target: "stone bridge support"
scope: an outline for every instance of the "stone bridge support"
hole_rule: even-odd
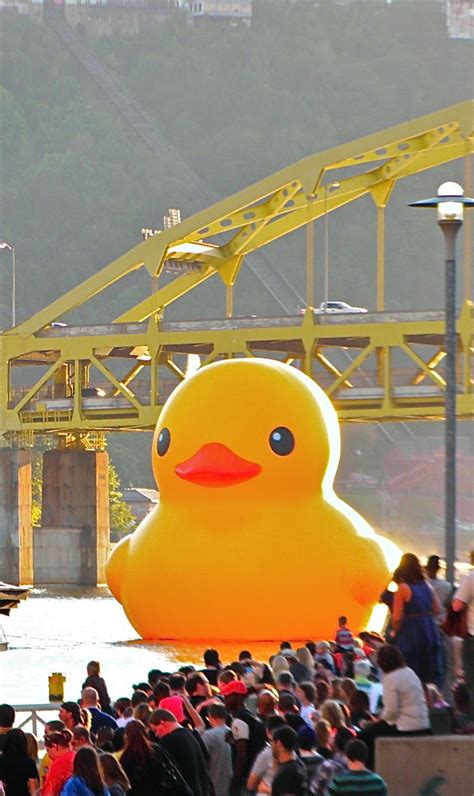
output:
[[[35,530],[34,552],[35,558],[35,584],[66,584],[97,585],[105,582],[105,565],[109,547],[108,453],[70,449],[45,451],[43,460],[42,527]]]
[[[17,450],[4,448],[0,450],[0,580],[16,585],[29,585],[33,583],[33,542],[31,520],[31,452],[27,450]]]

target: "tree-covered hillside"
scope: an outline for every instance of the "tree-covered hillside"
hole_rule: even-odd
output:
[[[443,4],[430,0],[395,0],[390,5],[374,0],[339,7],[331,2],[254,0],[254,19],[251,29],[210,23],[192,27],[179,11],[162,24],[145,24],[141,35],[100,39],[84,34],[87,42],[156,121],[156,125],[215,192],[225,196],[299,158],[465,99],[472,91],[472,42],[448,39]],[[14,241],[17,255],[19,321],[25,318],[138,242],[141,226],[158,226],[170,206],[180,207],[185,217],[206,204],[190,187],[176,179],[172,158],[156,159],[130,129],[48,27],[25,18],[2,15],[0,92],[1,144],[1,238]],[[442,303],[442,246],[436,226],[429,215],[406,209],[406,202],[431,193],[447,177],[462,180],[461,162],[418,177],[396,188],[387,216],[387,306],[396,308],[439,307]],[[370,308],[375,302],[375,208],[368,198],[330,216],[330,294]],[[305,264],[304,232],[298,232],[270,248],[269,255],[303,296]],[[223,289],[207,285],[166,313],[184,318],[222,315]],[[120,440],[116,446],[118,471],[127,482],[150,481],[148,454]],[[255,287],[255,279],[244,273],[235,293],[237,313],[278,312],[273,300]],[[107,302],[107,317],[135,295],[133,279]],[[318,222],[316,233],[316,274],[321,285],[323,224]],[[82,321],[94,321],[104,306],[99,298],[81,312]],[[9,304],[4,268],[0,277],[0,302]]]

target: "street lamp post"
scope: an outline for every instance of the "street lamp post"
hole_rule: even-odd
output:
[[[324,290],[325,312],[328,312],[329,288],[329,237],[328,214],[328,192],[340,187],[340,182],[335,181],[325,185],[324,209],[325,223],[325,258],[324,281]]]
[[[6,241],[0,241],[0,250],[9,251],[11,255],[12,265],[12,283],[11,306],[12,327],[16,326],[16,275],[15,252],[15,248],[13,244]]]
[[[463,188],[455,182],[445,182],[438,188],[438,196],[409,204],[413,207],[436,207],[438,211],[438,224],[442,230],[445,242],[445,346],[446,350],[445,365],[445,541],[446,579],[454,585],[456,551],[456,402],[457,390],[456,357],[457,342],[456,333],[456,268],[455,245],[457,234],[462,226],[464,207],[474,207],[474,200],[463,196]]]

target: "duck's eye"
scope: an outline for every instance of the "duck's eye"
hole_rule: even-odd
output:
[[[279,456],[287,456],[292,452],[295,446],[295,441],[293,433],[287,427],[276,427],[271,433],[269,437],[269,443],[272,450]]]
[[[170,444],[170,433],[168,428],[162,428],[158,436],[157,443],[157,451],[159,456],[165,455],[169,448]]]

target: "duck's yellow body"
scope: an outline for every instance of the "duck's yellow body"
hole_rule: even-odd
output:
[[[314,382],[291,367],[270,360],[244,359],[220,362],[200,370],[175,391],[162,411],[154,436],[152,458],[154,474],[160,489],[160,504],[131,535],[117,545],[107,564],[107,578],[112,593],[122,604],[128,619],[143,638],[194,640],[274,640],[333,637],[338,615],[346,614],[353,629],[361,630],[390,575],[386,556],[396,557],[396,547],[373,532],[364,519],[334,495],[332,485],[339,458],[340,440],[337,416],[327,397]]]

